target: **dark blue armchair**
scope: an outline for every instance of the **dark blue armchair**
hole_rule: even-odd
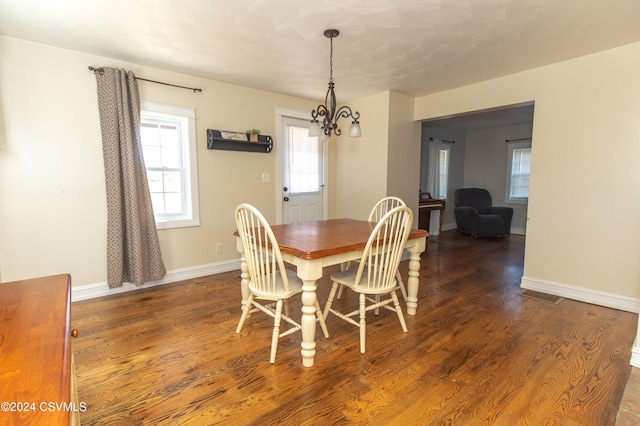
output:
[[[476,188],[461,188],[454,191],[454,212],[458,231],[476,237],[495,237],[509,234],[513,212],[512,207],[493,207],[491,196],[486,189]]]

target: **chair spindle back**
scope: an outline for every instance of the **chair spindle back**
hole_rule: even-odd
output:
[[[377,202],[370,213],[368,221],[373,222],[378,222],[384,215],[395,207],[404,206],[406,205],[404,201],[400,198],[392,196],[384,198]]]
[[[372,232],[363,253],[355,280],[356,285],[367,285],[369,289],[380,290],[396,287],[396,274],[411,227],[413,220],[413,213],[407,206],[399,206],[392,209],[381,218]]]
[[[279,246],[269,224],[264,217],[254,206],[245,203],[240,205],[236,208],[235,215],[237,230],[243,245],[243,253],[245,258],[250,279],[250,286],[263,294],[275,293],[277,278],[281,278],[285,290],[289,292],[289,285]]]

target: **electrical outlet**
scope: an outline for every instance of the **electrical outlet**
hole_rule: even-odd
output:
[[[215,252],[218,254],[222,253],[223,249],[222,247],[222,243],[216,243],[215,248]]]

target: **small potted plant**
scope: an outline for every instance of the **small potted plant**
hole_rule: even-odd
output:
[[[245,132],[249,135],[248,136],[249,141],[254,142],[258,142],[258,135],[260,134],[260,130],[258,129],[250,129]]]

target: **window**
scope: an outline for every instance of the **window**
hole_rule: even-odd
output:
[[[450,141],[443,141],[437,138],[430,138],[429,143],[427,175],[427,190],[435,199],[447,199],[448,187],[448,180],[449,168],[451,149],[451,145]]]
[[[161,229],[194,226],[199,225],[195,131],[195,109],[142,101],[141,106],[141,140],[147,175],[157,228]]]
[[[437,193],[434,198],[441,199],[447,199],[448,181],[448,172],[449,160],[450,146],[446,146],[440,147],[439,151],[438,162],[438,176]]]
[[[322,189],[322,142],[320,142],[318,137],[310,137],[307,122],[304,127],[297,127],[294,125],[287,125],[288,157],[287,163],[289,194],[319,193]]]
[[[511,202],[527,202],[529,193],[530,170],[531,152],[531,142],[524,143],[509,143],[509,160],[507,188],[508,194],[507,200]]]

